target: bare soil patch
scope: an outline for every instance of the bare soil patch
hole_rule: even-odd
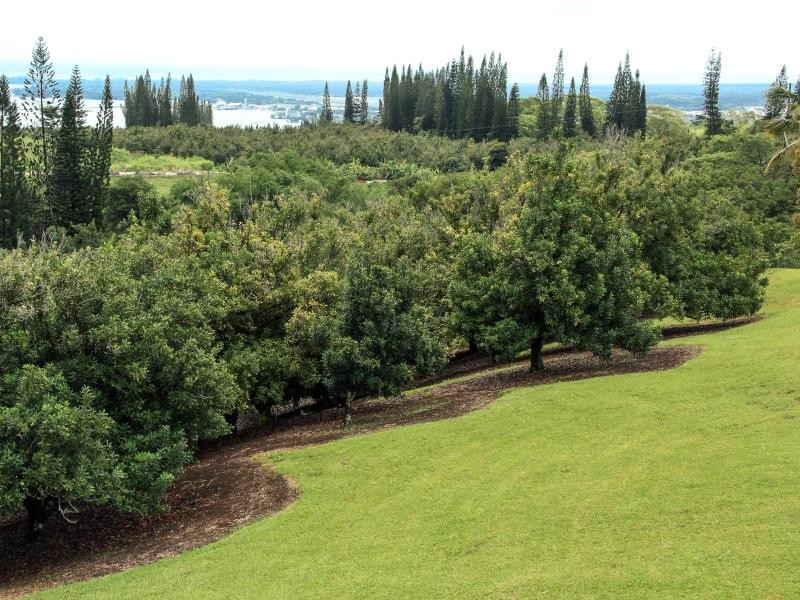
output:
[[[296,415],[278,422],[273,428],[256,431],[244,436],[225,439],[204,450],[193,465],[172,485],[165,499],[166,513],[147,516],[129,515],[106,509],[85,509],[75,525],[54,517],[47,525],[39,541],[29,545],[25,540],[25,515],[0,520],[0,597],[15,597],[41,589],[78,581],[144,564],[211,543],[244,524],[278,511],[297,499],[297,490],[294,483],[255,460],[261,452],[319,444],[345,436],[409,424],[455,417],[486,406],[506,390],[525,385],[536,385],[615,374],[671,369],[702,353],[702,346],[686,345],[657,349],[642,358],[617,350],[611,361],[603,362],[589,353],[562,351],[547,355],[545,372],[529,373],[527,361],[518,361],[459,382],[447,383],[416,393],[389,399],[366,399],[354,403],[353,426],[345,432],[340,428],[341,412],[335,409]],[[449,375],[484,371],[488,359],[470,358],[466,370],[461,366]]]

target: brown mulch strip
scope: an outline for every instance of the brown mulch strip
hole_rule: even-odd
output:
[[[414,387],[434,384],[480,370],[516,362],[516,360],[505,362],[493,362],[488,354],[482,351],[470,352],[463,349],[458,351],[443,370],[431,376],[421,379],[414,383]],[[663,327],[661,331],[662,339],[669,339],[683,337],[724,330],[737,327],[764,319],[766,315],[760,314],[752,316],[735,318],[721,321],[699,322],[690,322],[683,324]],[[569,346],[553,346],[544,350],[545,361],[550,356],[566,353],[574,352],[576,348]]]
[[[546,356],[546,372],[528,373],[526,361],[518,361],[463,381],[447,384],[393,399],[367,399],[354,403],[353,427],[345,432],[340,428],[341,414],[337,408],[295,416],[279,422],[274,428],[224,440],[203,451],[196,462],[172,485],[164,500],[168,510],[162,514],[146,516],[130,515],[107,509],[85,509],[75,525],[53,517],[35,544],[25,542],[25,515],[0,520],[0,597],[15,597],[38,590],[79,581],[145,564],[214,542],[244,524],[283,509],[298,497],[294,483],[255,460],[261,452],[314,445],[343,437],[396,426],[455,417],[486,406],[509,388],[581,379],[614,374],[672,369],[703,352],[701,346],[686,345],[656,349],[642,358],[617,350],[611,361],[603,362],[589,353],[563,352]],[[476,364],[472,370],[483,370]]]

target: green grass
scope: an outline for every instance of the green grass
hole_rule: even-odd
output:
[[[146,172],[155,171],[178,171],[183,170],[196,171],[211,171],[214,167],[213,162],[201,157],[179,157],[167,154],[159,155],[140,153],[134,153],[122,148],[114,147],[112,151],[112,159],[111,172],[124,171]]]
[[[396,598],[400,597],[551,598],[791,598],[800,594],[800,383],[800,271],[772,271],[767,319],[741,328],[671,341],[666,344],[701,343],[705,353],[676,370],[601,378],[512,391],[488,409],[459,418],[364,435],[301,450],[271,455],[264,461],[296,480],[303,495],[287,510],[243,528],[222,541],[169,560],[50,592],[44,596],[79,598]]]

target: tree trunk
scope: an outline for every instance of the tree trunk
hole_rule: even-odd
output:
[[[353,393],[348,392],[345,398],[343,405],[343,411],[342,428],[347,429],[351,426],[352,420],[352,407]]]
[[[543,371],[545,367],[543,361],[542,350],[544,343],[544,339],[542,335],[540,335],[532,339],[531,343],[530,372]]]
[[[24,500],[23,504],[27,512],[28,518],[28,525],[27,538],[29,542],[33,542],[37,540],[47,518],[48,514],[46,500],[39,499],[28,495]]]

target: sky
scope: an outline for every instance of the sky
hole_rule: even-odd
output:
[[[492,51],[502,52],[512,82],[537,82],[543,71],[551,75],[559,49],[563,47],[566,75],[579,79],[584,62],[588,62],[592,83],[610,83],[626,51],[630,51],[633,68],[640,69],[645,83],[700,83],[711,47],[722,52],[722,83],[771,83],[783,63],[797,56],[792,24],[783,30],[774,25],[784,19],[797,22],[799,9],[788,0],[771,1],[768,16],[759,17],[751,5],[740,7],[731,2],[675,0],[656,2],[625,0],[573,0],[538,2],[401,0],[397,2],[322,2],[315,0],[285,2],[222,0],[207,3],[140,0],[119,4],[86,0],[76,3],[45,0],[32,4],[17,1],[4,3],[1,20],[14,26],[4,27],[0,41],[0,70],[9,75],[24,75],[35,39],[41,35],[47,42],[59,77],[67,78],[72,64],[79,64],[85,79],[109,75],[131,78],[149,67],[153,76],[192,72],[196,79],[352,80],[381,80],[386,65],[406,63],[434,69],[457,55],[462,47],[476,58]],[[788,69],[794,79],[800,71],[800,60]]]

